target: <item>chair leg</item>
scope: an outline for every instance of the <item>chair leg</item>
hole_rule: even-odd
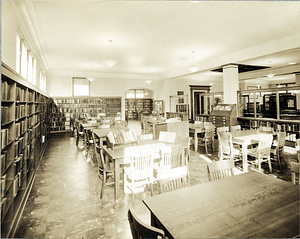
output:
[[[104,170],[103,175],[102,185],[100,197],[102,199],[104,192],[104,190],[106,186],[106,173]]]
[[[278,164],[279,166],[280,172],[282,170],[281,167],[280,153],[278,152],[277,151],[277,156],[276,154]]]
[[[271,174],[272,172],[272,170],[271,159],[269,155],[268,160],[269,167]]]
[[[208,151],[207,146],[207,141],[205,141],[205,147],[206,155]]]
[[[151,196],[153,196],[153,183],[150,183],[150,188]]]

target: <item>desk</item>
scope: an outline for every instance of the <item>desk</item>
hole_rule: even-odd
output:
[[[150,132],[154,135],[153,136],[154,139],[158,139],[159,136],[159,132],[162,131],[167,131],[167,125],[165,121],[167,120],[163,118],[162,119],[154,120],[150,120],[152,119],[147,120],[147,122],[148,128],[152,128],[152,132]]]
[[[242,145],[242,158],[243,170],[244,172],[248,172],[247,155],[247,146],[258,142],[260,134],[271,134],[272,132],[256,130],[245,130],[243,131],[236,131],[232,132],[232,141],[233,143]]]
[[[292,185],[291,183],[260,173],[252,171],[250,172],[219,180],[193,186],[167,193],[154,196],[143,200],[144,204],[147,206],[151,213],[151,224],[164,230],[166,234],[169,238],[262,238],[288,238],[299,235],[299,186]]]
[[[160,151],[163,146],[168,145],[172,145],[175,147],[179,145],[180,144],[162,143],[164,142],[152,141],[142,141],[138,144],[140,145],[132,146],[123,146],[117,147],[113,150],[104,146],[103,148],[104,154],[105,157],[109,157],[110,160],[114,162],[115,170],[115,198],[118,199],[119,197],[119,188],[120,166],[123,165],[129,165],[130,163],[130,154],[132,150],[139,150],[144,149],[153,148],[155,153],[154,158],[156,159],[160,158]]]
[[[204,125],[202,124],[197,124],[189,123],[189,131],[194,134],[194,149],[196,153],[198,149],[198,139],[197,135],[198,133],[202,133],[205,132]]]

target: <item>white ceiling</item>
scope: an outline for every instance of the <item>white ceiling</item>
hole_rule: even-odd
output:
[[[28,16],[23,19],[28,28],[32,28],[36,34],[36,43],[40,44],[41,53],[44,57],[44,62],[50,73],[69,72],[80,72],[92,75],[132,76],[138,78],[147,75],[159,78],[191,77],[188,67],[193,64],[191,51],[195,51],[195,66],[199,66],[201,73],[193,76],[199,77],[209,69],[216,68],[228,63],[237,63],[270,66],[274,68],[287,66],[291,62],[300,63],[300,1],[280,1],[273,2],[267,1],[260,2],[256,1],[213,1],[195,3],[188,1],[54,1],[15,1],[15,5],[21,16]],[[111,47],[111,57],[119,62],[111,68],[101,62],[110,57],[110,50],[109,39],[113,40]]]

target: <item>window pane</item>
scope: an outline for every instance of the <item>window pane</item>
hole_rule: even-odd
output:
[[[128,90],[126,94],[126,98],[135,98],[135,90]]]
[[[89,80],[88,80],[85,78],[73,78],[73,88],[74,96],[89,96],[89,87],[90,85]]]
[[[136,90],[136,98],[144,98],[144,90]]]
[[[33,59],[30,53],[28,55],[28,81],[32,83],[33,81],[33,66],[32,61]]]
[[[26,80],[27,78],[27,66],[28,68],[27,61],[27,49],[23,42],[22,43],[22,49],[21,64],[21,74]]]
[[[34,57],[32,60],[33,64],[32,62],[33,66],[32,72],[33,76],[33,82],[32,82],[35,86],[36,84],[36,61]]]
[[[21,48],[21,41],[19,36],[17,33],[17,39],[16,54],[16,69],[17,73],[21,74],[20,73],[20,67],[21,69],[20,65],[21,51],[20,46]]]
[[[74,95],[79,96],[88,96],[89,94],[89,86],[87,85],[74,85]]]

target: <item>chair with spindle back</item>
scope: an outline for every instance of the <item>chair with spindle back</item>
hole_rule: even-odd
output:
[[[278,132],[277,134],[277,138],[276,142],[275,140],[273,141],[274,143],[271,147],[270,153],[272,153],[277,160],[279,167],[280,171],[281,169],[281,158],[283,158],[285,142],[286,134],[286,132]],[[284,161],[286,167],[287,169],[287,164],[285,160]]]
[[[256,148],[252,148],[247,150],[247,154],[250,156],[254,157],[256,159],[252,162],[253,161],[247,161],[252,164],[258,165],[258,169],[260,173],[261,171],[261,163],[264,162],[268,162],[269,166],[270,172],[272,172],[272,168],[270,156],[270,152],[273,138],[273,135],[271,134],[263,134],[259,136],[259,140],[258,145]]]
[[[291,169],[291,180],[294,185],[298,184],[299,186],[300,184],[299,176],[300,168],[300,164],[296,162],[292,162],[290,163]]]
[[[214,126],[212,125],[210,126],[204,126],[205,130],[205,132],[202,137],[199,138],[199,142],[198,145],[200,146],[204,146],[206,154],[207,154],[208,150],[208,145],[210,144],[212,148],[212,153],[214,150]]]
[[[188,174],[188,170],[186,166],[180,166],[182,167],[178,167],[170,169],[168,172],[166,172],[163,178],[159,179],[158,183],[159,187],[160,193],[163,193],[172,191],[186,187],[186,181]]]
[[[236,125],[234,126],[230,126],[230,131],[232,132],[237,131],[241,131],[241,125]]]
[[[207,167],[208,177],[209,181],[212,181],[221,179],[229,177],[234,176],[234,163],[232,159],[228,160],[216,161],[208,164]]]
[[[219,160],[230,159],[234,161],[238,161],[242,159],[241,152],[242,151],[233,147],[232,138],[232,134],[230,133],[226,133],[218,132],[219,148]]]
[[[145,185],[150,185],[151,195],[153,195],[153,172],[154,168],[153,167],[154,151],[151,147],[151,149],[135,150],[131,151],[130,154],[130,167],[128,167],[124,168],[124,192],[128,192],[128,189],[132,194],[132,201],[134,201],[134,193],[136,193],[138,189],[142,188]]]
[[[114,180],[108,183],[108,179],[111,178],[113,179],[114,177],[114,164],[115,163],[106,161],[106,160],[103,154],[103,150],[101,146],[100,145],[100,140],[97,140],[97,137],[93,131],[92,133],[93,139],[95,143],[94,142],[94,147],[96,159],[98,167],[98,176],[102,181],[102,186],[100,194],[100,200],[103,196],[104,192],[106,186],[109,185],[114,184]]]

